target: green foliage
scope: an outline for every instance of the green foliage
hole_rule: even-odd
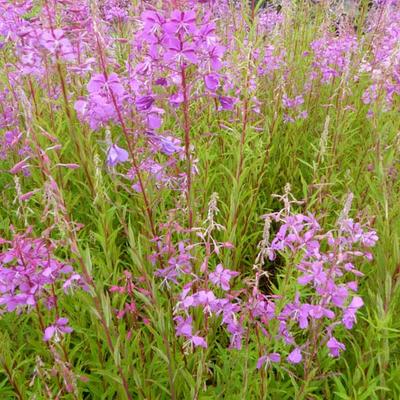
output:
[[[210,335],[209,348],[186,355],[180,340],[175,337],[168,289],[155,279],[148,257],[152,250],[149,241],[150,225],[145,216],[143,200],[139,194],[132,195],[95,163],[93,154],[100,153],[97,134],[78,131],[71,138],[69,124],[63,113],[50,124],[45,105],[38,102],[43,111],[34,126],[52,131],[62,144],[62,150],[53,161],[67,160],[81,164],[81,169],[56,174],[71,220],[84,224],[77,236],[84,265],[94,277],[105,325],[112,331],[112,351],[102,328],[102,316],[93,304],[94,292],[77,291],[61,303],[75,329],[66,342],[70,361],[78,378],[79,399],[124,399],[120,369],[124,370],[134,399],[170,399],[172,387],[177,399],[332,399],[400,399],[400,203],[398,111],[379,113],[371,120],[366,118],[368,107],[359,100],[367,82],[353,83],[347,104],[338,101],[338,87],[319,87],[308,101],[309,118],[285,125],[270,81],[265,77],[258,90],[262,111],[258,117],[255,113],[244,128],[239,118],[230,120],[205,105],[201,114],[193,106],[190,112],[194,122],[192,134],[201,173],[194,181],[194,201],[198,225],[207,217],[207,202],[213,192],[218,192],[220,213],[217,220],[227,229],[219,233],[221,241],[232,242],[236,250],[224,255],[224,265],[250,277],[263,227],[260,215],[278,208],[278,202],[270,195],[281,192],[286,183],[290,181],[295,197],[305,200],[304,208],[323,217],[328,226],[336,220],[348,191],[354,192],[353,213],[362,210],[375,217],[374,227],[379,235],[374,261],[361,268],[365,274],[359,291],[365,302],[358,323],[352,331],[343,336],[347,350],[337,362],[324,355],[319,356],[320,368],[304,383],[293,371],[283,367],[258,371],[255,366],[259,355],[253,338],[243,351],[229,350]],[[17,387],[24,399],[45,399],[47,395],[35,372],[39,356],[44,365],[42,373],[50,373],[51,359],[41,340],[43,334],[31,315],[0,315],[0,400],[14,399]],[[118,284],[123,270],[145,278],[148,295],[139,292],[135,299],[149,323],[134,325],[127,341],[128,327],[118,323],[114,310],[122,306],[107,293],[110,287]],[[305,9],[293,17],[293,27],[283,39],[298,69],[289,71],[288,79],[300,87],[304,83],[308,62],[302,55],[315,36],[322,16],[316,10],[314,18],[308,18]],[[0,175],[0,236],[7,237],[10,224],[22,229],[24,223],[16,211],[14,183],[8,171],[11,166],[3,162]],[[162,202],[155,187],[149,189],[153,214],[162,222],[174,200],[163,192]],[[35,196],[24,211],[39,233],[43,227],[41,199]],[[276,275],[274,285],[284,293],[294,293],[295,288],[284,269]],[[330,119],[326,152],[322,158],[320,142],[327,115]],[[38,172],[20,182],[27,190],[42,180]],[[175,118],[171,117],[165,123],[172,131],[181,132],[182,128]],[[49,379],[50,392],[57,393],[56,381]],[[243,46],[244,34],[237,32],[238,47]],[[101,186],[95,181],[96,168],[100,170]],[[247,79],[247,66],[242,64],[243,82]],[[352,104],[356,111],[344,112],[345,106]],[[256,32],[250,32],[257,44]],[[72,129],[80,130],[77,122]],[[282,263],[288,267],[290,259]],[[68,393],[63,398],[74,398]]]

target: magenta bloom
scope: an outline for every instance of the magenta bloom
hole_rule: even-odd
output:
[[[328,354],[332,357],[338,357],[340,354],[340,352],[345,350],[345,345],[342,343],[338,341],[333,337],[332,337],[328,340],[327,344],[330,354]]]
[[[42,34],[41,41],[42,46],[44,47],[52,54],[58,55],[67,61],[74,61],[75,57],[74,55],[72,46],[70,42],[65,36],[63,29],[55,29],[51,32],[47,31]]]
[[[184,61],[195,64],[199,61],[196,55],[196,49],[194,45],[190,43],[183,42],[171,36],[168,41],[166,48],[166,52],[164,54],[164,60],[167,62],[177,61],[175,62],[180,63]]]
[[[44,240],[31,238],[26,235],[15,235],[12,241],[3,241],[3,244],[7,243],[10,247],[0,252],[0,313],[5,311],[10,312],[16,310],[20,312],[25,308],[30,308],[38,304],[39,300],[43,300],[49,308],[52,308],[48,288],[59,283],[63,283],[73,272],[72,266],[63,263],[56,259],[53,254],[54,248]]]
[[[144,31],[148,34],[154,34],[160,31],[162,26],[165,22],[165,18],[159,13],[155,11],[144,11],[141,16],[141,19],[144,24]]]
[[[115,144],[112,144],[109,149],[108,151],[107,158],[107,164],[112,167],[116,166],[116,165],[127,161],[129,157],[129,155],[127,151],[121,148]]]
[[[176,336],[191,337],[192,335],[192,317],[189,317],[185,319],[184,318],[180,316],[176,316],[174,319],[176,323]]]
[[[145,111],[149,110],[154,102],[154,97],[149,95],[147,96],[143,96],[138,98],[135,103],[136,105],[136,109],[139,111]]]
[[[205,86],[208,87],[206,88],[213,92],[218,88],[219,84],[219,78],[217,74],[213,73],[209,74],[204,77]]]
[[[236,98],[225,96],[219,96],[219,99],[221,107],[224,110],[233,110],[234,106],[236,102]]]
[[[288,355],[287,359],[289,363],[293,364],[297,364],[301,362],[302,360],[302,356],[301,351],[299,348],[296,348]]]
[[[114,96],[119,97],[123,96],[125,92],[124,88],[120,82],[119,76],[115,73],[111,73],[107,78],[102,74],[95,74],[90,80],[87,86],[88,92],[91,94],[101,94],[106,95],[112,92]]]
[[[215,271],[211,273],[210,274],[210,278],[211,282],[218,286],[220,286],[223,290],[228,291],[230,288],[229,282],[231,278],[236,276],[240,274],[239,273],[235,271],[227,270],[229,269],[224,269],[222,265],[218,264]]]
[[[352,329],[353,326],[356,321],[356,316],[357,310],[363,306],[364,305],[363,301],[361,297],[355,296],[352,300],[348,307],[344,309],[342,320],[344,326],[348,329]]]
[[[178,108],[180,104],[183,103],[184,99],[183,94],[180,92],[173,94],[169,97],[169,101],[172,106],[176,108],[177,106]]]
[[[281,358],[280,354],[278,353],[270,353],[270,354],[260,357],[257,362],[257,369],[260,369],[264,364],[267,365],[271,363],[276,363],[280,362]]]
[[[195,347],[200,347],[207,348],[207,344],[204,338],[200,336],[192,334],[193,327],[192,326],[192,317],[189,317],[185,319],[181,316],[177,316],[173,319],[176,321],[176,334],[177,336],[181,336],[187,338],[194,346]]]
[[[68,321],[70,321],[66,318],[59,318],[55,323],[54,325],[51,325],[45,329],[44,335],[43,338],[44,341],[49,341],[54,337],[56,342],[60,341],[60,336],[64,334],[73,332],[72,328],[68,326]]]
[[[195,347],[200,347],[207,348],[207,344],[204,338],[203,338],[199,336],[194,335],[193,337],[192,335],[191,341]]]
[[[224,46],[218,44],[214,44],[210,46],[209,46],[208,50],[209,62],[211,69],[215,71],[219,71],[222,67],[222,63],[221,60],[224,54],[226,49]]]
[[[164,28],[166,32],[170,34],[184,33],[193,34],[196,30],[196,13],[191,10],[186,12],[178,10],[175,10],[171,12],[171,17],[168,22],[165,23]]]
[[[170,136],[160,136],[159,138],[160,150],[165,154],[169,156],[173,155],[175,153],[179,152],[182,148],[180,145],[180,140],[174,137]]]

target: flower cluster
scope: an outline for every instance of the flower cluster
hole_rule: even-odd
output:
[[[86,289],[86,285],[80,275],[75,272],[72,266],[57,259],[54,255],[55,248],[50,239],[33,238],[30,228],[23,234],[14,234],[12,240],[0,239],[0,244],[5,248],[0,254],[0,313],[15,311],[19,313],[33,309],[40,314],[40,308],[43,304],[48,311],[55,308],[58,315],[58,294],[60,287],[66,295],[70,289],[76,286]],[[68,319],[64,317],[57,317],[55,323],[47,327],[44,331],[43,341],[48,341],[52,340],[59,341],[61,335],[72,332],[72,328],[68,326]]]
[[[356,52],[358,45],[357,39],[354,35],[347,33],[342,33],[340,36],[336,37],[327,34],[311,43],[311,48],[313,52],[312,70],[310,76],[311,80],[315,80],[320,79],[322,83],[330,83],[335,79],[339,77],[347,71],[350,67],[352,55]]]
[[[330,357],[338,357],[346,346],[334,337],[340,326],[350,330],[355,324],[357,310],[363,306],[363,299],[356,294],[358,289],[357,278],[364,275],[354,266],[363,259],[371,260],[372,256],[368,249],[374,246],[378,238],[376,232],[365,227],[348,217],[349,201],[337,223],[336,229],[324,232],[314,216],[293,213],[290,206],[294,201],[287,192],[283,197],[285,209],[263,216],[266,220],[265,237],[260,245],[260,255],[256,263],[256,279],[245,298],[243,290],[232,289],[232,281],[239,273],[226,268],[220,263],[211,269],[208,263],[223,250],[233,247],[228,243],[220,243],[213,239],[212,232],[223,228],[215,222],[214,218],[218,211],[215,197],[210,201],[208,227],[205,231],[195,229],[202,241],[198,244],[179,242],[177,246],[173,246],[173,232],[185,232],[178,225],[169,225],[167,235],[157,239],[159,251],[152,256],[154,264],[166,259],[168,265],[156,271],[157,275],[170,285],[183,285],[175,309],[176,332],[178,337],[185,337],[187,349],[208,346],[206,338],[211,321],[220,321],[230,336],[230,348],[241,349],[244,334],[258,328],[268,338],[274,337],[291,348],[286,360],[293,365],[302,362],[305,354],[314,354],[322,346],[326,346]],[[293,266],[288,265],[284,273],[286,282],[292,279],[297,280],[297,290],[292,301],[286,296],[263,294],[259,288],[259,277],[264,273],[262,268],[267,259],[274,261],[278,254],[284,255]],[[200,245],[205,249],[205,258],[198,271],[194,266],[196,261],[191,252]],[[281,353],[272,352],[259,358],[258,366],[281,360]],[[269,243],[269,228],[272,222],[280,226],[273,240]],[[195,309],[202,309],[202,323],[196,319]]]
[[[278,335],[286,344],[295,347],[287,358],[290,363],[298,363],[302,361],[302,353],[315,354],[320,346],[326,345],[331,356],[336,358],[346,347],[334,337],[334,332],[341,326],[350,330],[355,323],[357,310],[363,306],[362,298],[356,294],[358,289],[357,278],[363,275],[354,265],[364,259],[371,260],[372,256],[368,249],[374,246],[378,239],[376,232],[360,225],[347,215],[349,210],[345,210],[339,219],[335,230],[324,232],[313,215],[294,214],[286,208],[280,212],[270,214],[265,217],[280,224],[280,228],[269,246],[269,259],[274,260],[277,253],[286,255],[290,263],[294,263],[296,269],[292,276],[297,277],[298,290],[291,302],[286,297],[284,303],[276,301],[275,317],[279,323]],[[298,330],[310,332],[305,341],[299,344],[296,339]]]
[[[361,72],[367,72],[371,74],[372,82],[370,86],[365,91],[362,98],[364,103],[371,105],[380,99],[384,100],[383,105],[385,110],[391,110],[396,97],[400,95],[400,52],[398,44],[400,37],[400,12],[395,10],[391,10],[390,4],[386,4],[386,9],[378,11],[380,16],[375,16],[376,22],[372,19],[370,29],[377,31],[378,27],[383,26],[375,36],[372,44],[373,48],[373,58],[369,61],[365,60],[361,67]]]

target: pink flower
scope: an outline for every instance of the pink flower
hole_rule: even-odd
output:
[[[279,353],[270,353],[270,354],[260,357],[257,362],[257,369],[260,369],[264,364],[267,366],[271,363],[277,363],[281,361],[281,357]]]
[[[43,239],[34,239],[29,237],[28,233],[24,234],[15,235],[11,241],[7,241],[9,248],[0,253],[0,313],[3,305],[5,306],[7,311],[11,312],[17,309],[19,311],[25,307],[29,308],[36,305],[41,299],[46,302],[49,298],[48,287],[64,281],[66,276],[73,274],[73,269],[70,265],[62,263],[53,256],[53,247]]]
[[[231,278],[239,275],[239,273],[235,271],[227,270],[229,269],[224,269],[222,265],[218,264],[214,272],[210,273],[210,278],[211,282],[218,286],[220,286],[223,290],[228,291],[230,288],[229,282]]]
[[[75,57],[72,46],[69,40],[65,36],[65,32],[61,29],[54,29],[51,31],[45,31],[42,35],[41,39],[41,43],[49,52],[53,54],[57,54],[67,61],[74,61]]]
[[[345,350],[345,346],[343,343],[339,342],[333,337],[332,337],[328,340],[327,344],[330,354],[328,354],[332,357],[337,357],[339,356],[341,351]]]
[[[235,104],[237,100],[236,98],[225,96],[219,96],[220,106],[221,104],[221,109],[226,110],[233,110]]]
[[[165,22],[165,18],[159,13],[155,11],[144,11],[141,16],[141,19],[144,24],[144,31],[148,34],[154,34],[160,31],[162,26]]]
[[[105,95],[110,93],[111,91],[115,97],[119,97],[123,96],[125,92],[124,88],[120,82],[119,76],[115,73],[111,73],[107,78],[102,74],[95,74],[90,80],[87,86],[88,92],[91,94],[101,94]]]
[[[174,319],[177,325],[176,326],[176,336],[191,337],[192,335],[192,317],[189,317],[185,319],[184,318],[180,316],[176,316]]]
[[[302,360],[302,356],[301,351],[299,348],[296,348],[288,355],[287,359],[289,363],[293,364],[297,364],[301,362]]]
[[[166,48],[166,52],[164,54],[164,60],[167,62],[176,61],[177,63],[181,63],[184,61],[194,64],[198,63],[198,59],[196,53],[196,49],[194,45],[190,43],[181,41],[171,36],[167,42]]]
[[[181,336],[189,339],[189,340],[194,346],[195,347],[200,347],[207,348],[207,344],[204,338],[200,336],[192,334],[192,317],[189,317],[185,319],[181,316],[177,316],[173,319],[175,320],[177,324],[176,329],[176,334],[178,337]]]
[[[115,144],[112,144],[109,149],[108,152],[107,157],[107,161],[108,165],[113,167],[119,164],[127,161],[129,157],[129,153]]]
[[[136,109],[139,111],[144,111],[149,110],[154,102],[154,97],[152,96],[142,96],[137,99],[135,103],[136,105]]]
[[[196,12],[191,10],[186,12],[178,10],[174,10],[171,14],[169,21],[165,23],[164,28],[167,33],[172,34],[185,33],[189,34],[193,34],[196,30]]]
[[[200,347],[207,348],[207,344],[204,338],[195,335],[191,337],[191,341],[195,347]]]
[[[358,296],[355,296],[352,300],[348,307],[344,310],[343,314],[342,321],[344,325],[347,329],[352,329],[353,326],[356,320],[356,311],[364,305],[362,298]]]
[[[54,323],[56,324],[51,325],[45,329],[44,335],[43,338],[44,341],[50,341],[54,336],[56,342],[60,341],[60,335],[73,332],[72,328],[68,326],[68,319],[66,318],[60,318]]]
[[[204,78],[205,85],[207,88],[208,89],[213,92],[218,88],[219,84],[219,78],[217,74],[213,73],[209,74],[207,74]]]

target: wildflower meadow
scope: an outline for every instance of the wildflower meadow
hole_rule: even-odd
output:
[[[85,399],[210,400],[297,399],[400,400],[400,0],[0,0],[0,400]]]

